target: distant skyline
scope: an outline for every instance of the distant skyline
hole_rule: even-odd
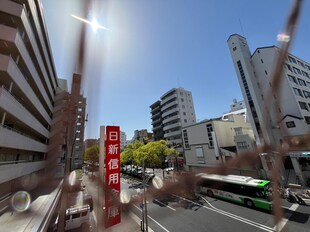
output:
[[[227,40],[230,35],[236,33],[246,37],[252,53],[258,47],[278,45],[277,35],[283,32],[293,1],[283,0],[264,1],[258,0],[249,1],[243,0],[232,1],[228,0],[156,0],[152,1],[136,0],[127,1],[123,0],[98,0],[90,13],[97,15],[98,23],[110,29],[109,31],[99,30],[95,33],[88,26],[87,39],[87,64],[83,77],[83,86],[84,94],[87,98],[88,123],[85,130],[85,138],[99,138],[99,125],[119,125],[122,131],[126,132],[128,140],[132,138],[135,130],[146,129],[151,132],[151,116],[149,106],[157,100],[166,92],[172,88],[181,87],[192,92],[196,115],[198,120],[218,117],[229,110],[234,99],[243,100],[241,92],[227,44]],[[79,35],[79,29],[82,22],[73,18],[71,14],[82,16],[82,11],[78,4],[83,1],[69,0],[42,0],[46,22],[58,78],[67,79],[70,87],[73,73],[76,69],[76,46],[75,42]],[[304,1],[300,19],[290,53],[310,63],[310,45],[308,41],[310,37],[310,15],[305,11],[310,9],[310,1]]]

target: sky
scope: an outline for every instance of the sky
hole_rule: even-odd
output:
[[[228,112],[234,99],[243,100],[242,95],[227,43],[228,36],[236,33],[245,37],[252,53],[256,48],[274,45],[281,46],[277,40],[277,35],[283,32],[293,1],[288,0],[145,0],[93,0],[93,6],[89,11],[87,16],[89,20],[95,16],[99,24],[110,30],[99,30],[95,33],[90,26],[87,27],[86,62],[82,83],[83,94],[87,99],[87,105],[88,121],[85,130],[85,138],[99,138],[99,128],[103,125],[118,125],[127,135],[127,139],[131,139],[135,130],[145,129],[152,130],[151,115],[149,106],[156,101],[165,93],[171,89],[181,87],[192,92],[197,120],[209,119],[221,116],[224,112]],[[70,15],[84,16],[81,6],[82,0],[42,0],[46,23],[58,78],[67,79],[70,87],[72,75],[76,70],[77,42],[82,22]],[[309,13],[310,1],[304,0],[303,6],[290,53],[310,63],[310,17]]]

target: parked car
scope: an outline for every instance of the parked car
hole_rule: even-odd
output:
[[[89,226],[90,214],[90,206],[88,205],[84,205],[82,206],[72,207],[67,209],[66,211],[65,222],[65,231],[78,228],[85,227]]]

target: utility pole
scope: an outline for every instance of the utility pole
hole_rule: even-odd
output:
[[[143,183],[142,181],[143,185],[143,198],[142,203],[143,201],[142,217],[143,226],[144,228],[144,223],[145,221],[145,231],[148,232],[148,223],[147,206],[146,196],[145,192],[146,194],[145,183],[146,185],[145,180],[145,167],[144,158],[142,161],[142,169]],[[144,222],[143,221],[144,218]]]

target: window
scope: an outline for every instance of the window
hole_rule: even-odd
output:
[[[308,70],[310,70],[310,66],[309,65],[305,65]]]
[[[183,96],[183,92],[180,92],[180,95]]]
[[[287,128],[291,128],[296,127],[294,121],[288,121],[290,122],[286,122],[286,124]]]
[[[303,97],[301,90],[296,88],[293,88],[293,90],[295,94],[296,95],[302,97]]]
[[[301,109],[309,111],[309,109],[306,103],[304,102],[299,102],[300,107]]]
[[[303,91],[303,93],[305,97],[306,98],[310,98],[310,92],[306,91]]]
[[[207,128],[207,132],[209,141],[209,145],[212,149],[214,145],[213,142],[212,132],[213,132],[212,124],[207,124],[206,126]]]
[[[267,71],[265,69],[265,74],[268,75]]]
[[[305,116],[306,123],[309,124],[310,124],[310,117],[309,116]]]
[[[247,143],[245,142],[237,142],[237,147],[240,149],[247,149],[248,147]]]
[[[293,67],[293,70],[295,74],[301,74],[301,71],[297,68]]]
[[[310,82],[307,81],[307,87],[310,87]]]
[[[233,47],[233,51],[236,51],[237,49],[237,47]]]
[[[184,119],[184,123],[187,123],[187,119]]]
[[[298,78],[298,81],[301,86],[307,86],[305,81],[301,79]]]
[[[292,69],[290,65],[286,64],[287,69],[291,71],[292,73]]]
[[[290,62],[295,63],[296,65],[296,60],[292,57],[289,56],[288,58]]]
[[[184,100],[185,99],[181,98],[181,102],[184,102]]]
[[[261,58],[261,63],[264,63],[262,59]]]
[[[295,77],[290,75],[288,75],[288,77],[289,81],[294,82],[296,84],[298,84]]]
[[[297,64],[302,67],[305,68],[304,64],[298,60],[297,59]]]
[[[310,78],[308,73],[304,71],[301,71],[303,76],[308,77],[306,78]]]
[[[203,150],[203,148],[201,147],[195,147],[196,155],[196,157],[204,157]]]
[[[183,112],[183,115],[186,116],[186,112]]]
[[[78,213],[76,213],[72,215],[72,217],[73,219],[81,217],[80,216],[80,214]]]
[[[186,148],[190,148],[189,143],[187,132],[187,130],[183,130],[184,147]]]

